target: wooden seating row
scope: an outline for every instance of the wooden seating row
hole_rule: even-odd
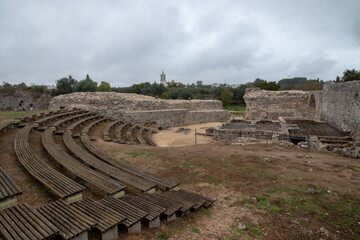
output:
[[[61,128],[61,126],[67,123],[68,122],[73,121],[77,119],[80,119],[86,117],[95,115],[95,114],[90,112],[87,112],[78,114],[74,115],[71,115],[70,117],[62,119],[59,120],[50,124],[51,127],[55,127],[56,129]]]
[[[45,126],[48,122],[52,121],[69,116],[79,114],[86,112],[87,111],[81,110],[71,110],[67,111],[61,112],[59,114],[51,115],[45,117],[35,121],[33,122],[36,123],[40,126]]]
[[[31,175],[44,185],[57,196],[66,200],[70,201],[81,198],[81,193],[85,188],[85,187],[75,182],[64,175],[55,170],[49,166],[38,157],[29,146],[28,136],[30,131],[38,126],[37,124],[32,124],[25,127],[18,132],[15,137],[14,142],[14,149],[18,159]]]
[[[103,129],[103,139],[106,141],[111,141],[110,132],[113,127],[118,124],[122,122],[120,120],[116,120],[111,122]]]
[[[75,142],[72,136],[72,131],[66,131],[63,135],[63,139],[65,144],[70,151],[87,165],[102,172],[107,175],[112,177],[126,185],[131,186],[145,192],[155,192],[156,183],[153,182],[140,177],[128,172],[115,167],[99,159],[82,148]]]
[[[16,196],[22,193],[20,189],[5,171],[1,168],[0,169],[0,210],[2,210],[6,208],[8,208],[17,204],[17,201]]]
[[[72,157],[61,149],[55,142],[53,138],[53,134],[55,130],[54,126],[46,129],[42,136],[42,143],[47,152],[59,163],[69,171],[78,177],[93,185],[106,192],[107,194],[116,196],[117,197],[122,196],[124,193],[125,186],[107,176],[104,175],[88,167]]]
[[[106,153],[98,148],[94,145],[91,142],[88,135],[82,135],[81,140],[85,147],[92,153],[100,159],[110,164],[115,167],[133,174],[140,177],[148,180],[155,183],[164,188],[169,189],[176,188],[179,184],[179,182],[175,181],[176,180],[164,178],[159,176],[145,171],[141,169],[126,163],[123,161],[119,161],[110,156]]]
[[[55,237],[59,233],[59,229],[43,216],[36,210],[30,207],[28,204],[24,203],[24,204],[19,205],[0,211],[0,232],[3,237],[8,240],[13,239],[17,240],[42,239],[49,239]]]
[[[37,209],[40,214],[42,215],[55,226],[59,229],[60,236],[65,239],[88,239],[88,231],[97,225],[97,221],[89,216],[78,210],[64,201],[59,200],[43,206]]]
[[[11,121],[7,121],[0,123],[0,133],[2,132],[6,133],[6,132],[8,128],[14,128],[19,124],[19,120],[9,120]]]

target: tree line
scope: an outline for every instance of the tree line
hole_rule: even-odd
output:
[[[70,75],[57,80],[55,89],[49,90],[44,86],[33,85],[28,87],[25,83],[15,85],[5,82],[0,87],[0,92],[4,92],[11,93],[17,89],[39,92],[39,93],[50,92],[52,96],[77,92],[107,92],[111,91],[123,93],[134,93],[152,96],[163,99],[217,99],[221,100],[224,106],[231,105],[244,105],[244,96],[246,88],[253,88],[257,87],[266,90],[274,91],[285,90],[302,90],[307,91],[322,90],[324,80],[314,79],[308,79],[304,77],[298,77],[282,79],[277,82],[273,81],[269,81],[258,78],[251,82],[239,85],[234,88],[222,83],[218,86],[206,85],[201,80],[186,86],[181,84],[171,83],[165,86],[163,84],[146,82],[138,84],[134,84],[128,87],[111,87],[108,82],[102,81],[99,86],[97,82],[93,81],[87,73],[85,79],[78,81]],[[353,69],[346,69],[343,73],[342,77],[337,76],[333,82],[346,82],[360,79],[360,71]]]

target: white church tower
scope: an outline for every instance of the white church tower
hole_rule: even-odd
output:
[[[160,76],[160,83],[164,85],[165,86],[167,86],[166,81],[166,75],[164,74],[164,70],[162,70],[162,74]]]

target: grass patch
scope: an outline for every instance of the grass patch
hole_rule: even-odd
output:
[[[192,232],[196,233],[200,233],[200,230],[197,228],[192,228]]]
[[[262,230],[256,227],[250,229],[249,230],[252,234],[257,235],[257,236],[262,234]]]
[[[206,215],[207,217],[211,217],[212,213],[212,212],[210,208],[206,209],[205,208],[201,208],[201,209],[195,212],[195,214],[200,215]]]
[[[170,238],[170,234],[166,232],[162,233],[157,236],[157,238],[162,240],[166,240]]]
[[[22,117],[26,116],[43,112],[46,112],[46,110],[36,110],[32,111],[1,111],[0,114],[0,121],[4,120],[9,119],[20,117]]]

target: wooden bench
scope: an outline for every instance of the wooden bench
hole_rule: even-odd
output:
[[[108,194],[117,197],[124,195],[125,186],[107,176],[104,175],[88,167],[72,157],[61,149],[55,142],[53,138],[54,127],[49,127],[42,135],[42,143],[47,152],[59,163],[69,171],[78,177],[95,186],[104,191]]]
[[[133,174],[153,182],[164,188],[168,189],[172,189],[177,187],[179,184],[179,182],[175,180],[161,177],[157,175],[147,172],[139,168],[126,163],[123,160],[122,162],[115,159],[92,144],[90,140],[88,135],[82,135],[81,138],[82,143],[84,144],[87,149],[100,159],[114,166],[115,167]]]
[[[120,199],[123,200],[128,203],[141,209],[147,213],[149,214],[145,217],[145,219],[147,224],[149,228],[153,228],[161,226],[160,225],[160,215],[164,213],[167,209],[151,202],[146,200],[146,199],[133,195],[129,194],[126,194],[125,196]]]
[[[129,234],[134,233],[140,233],[141,231],[141,221],[149,214],[144,211],[120,199],[116,199],[111,197],[107,197],[100,200],[99,202],[116,211],[120,213],[126,217],[126,219],[123,223],[123,224],[127,229]]]
[[[65,131],[72,131],[76,128],[82,124],[86,123],[87,122],[92,121],[96,119],[101,118],[101,116],[97,115],[92,115],[92,116],[85,118],[84,118],[69,125],[65,128]]]
[[[73,121],[77,119],[83,118],[91,115],[94,115],[94,113],[86,112],[88,113],[84,113],[73,115],[67,118],[61,119],[57,121],[50,124],[51,127],[55,127],[57,129],[61,127],[63,125],[68,122]]]
[[[10,128],[14,128],[19,124],[19,120],[11,120],[9,121],[8,121],[0,123],[0,133],[2,132],[6,133],[7,129]]]
[[[134,144],[135,144],[135,140],[133,136],[133,133],[137,127],[137,125],[132,125],[127,129],[126,134],[126,143],[131,145]]]
[[[11,207],[17,204],[17,201],[16,196],[22,193],[20,189],[5,171],[0,167],[0,211],[7,208]]]
[[[107,120],[107,118],[103,117],[99,119],[95,121],[94,121],[91,123],[87,125],[81,130],[81,134],[84,135],[84,134],[88,134],[88,133],[92,128],[98,124]]]
[[[156,144],[152,139],[152,135],[153,131],[151,130],[146,130],[146,132],[145,137],[150,146],[157,146]]]
[[[140,126],[137,132],[137,139],[140,144],[146,146],[144,145],[148,145],[146,141],[143,136],[144,128]]]
[[[45,126],[45,125],[47,122],[56,120],[60,118],[62,118],[66,116],[79,114],[85,112],[82,110],[70,110],[72,111],[67,111],[64,113],[57,114],[48,116],[43,118],[39,120],[37,120],[33,123],[37,123],[40,126]]]
[[[182,207],[182,205],[157,195],[144,193],[140,195],[139,196],[139,197],[158,206],[164,207],[167,210],[162,213],[164,214],[166,222],[174,221],[176,218],[176,212],[181,211]]]
[[[27,170],[31,175],[53,192],[57,196],[66,200],[70,202],[75,201],[81,199],[82,193],[81,193],[85,188],[85,187],[75,182],[57,171],[49,166],[38,157],[32,150],[29,145],[28,137],[29,133],[33,128],[37,127],[37,124],[32,124],[27,126],[20,130],[16,135],[14,141],[14,149],[19,161]]]
[[[55,237],[59,233],[59,229],[35,210],[31,208],[28,204],[24,203],[7,209],[0,212],[0,231],[2,235],[5,239],[27,240],[32,239],[50,239]]]
[[[122,122],[120,120],[116,120],[111,122],[103,129],[103,137],[105,141],[111,141],[110,132],[113,127],[118,124]]]
[[[66,131],[63,135],[63,140],[68,149],[76,156],[84,162],[85,164],[102,172],[129,186],[139,189],[144,192],[148,192],[150,193],[155,192],[155,188],[157,184],[153,182],[140,177],[128,172],[115,167],[99,159],[82,148],[75,142],[72,136],[72,131]]]
[[[99,232],[101,240],[107,240],[116,239],[118,236],[118,226],[127,219],[122,213],[121,213],[114,210],[99,202],[89,199],[86,199],[70,204],[79,211],[88,216],[94,219],[98,223],[94,228],[98,231],[93,234],[99,235],[96,233]],[[92,237],[96,238],[97,236]]]
[[[202,202],[203,200],[206,202],[202,205],[207,208],[211,206],[216,200],[214,199],[209,198],[196,193],[192,192],[182,189],[181,188],[178,192],[184,196],[185,198],[192,199],[194,201]]]
[[[154,194],[154,196],[159,196],[166,199],[177,203],[182,205],[182,207],[180,210],[180,211],[182,215],[187,213],[191,210],[193,209],[197,209],[195,206],[197,203],[190,201],[187,199],[186,199],[179,197],[176,195],[170,190],[171,191],[167,191],[163,192],[159,191]]]
[[[62,200],[57,200],[59,201],[52,202],[37,209],[37,211],[55,226],[59,229],[59,233],[61,237],[65,239],[84,240],[88,240],[88,231],[97,225],[97,221],[89,216],[80,211],[74,207],[68,204]]]
[[[115,133],[115,138],[117,142],[123,144],[125,143],[125,139],[122,137],[123,133],[122,135],[123,129],[124,129],[131,124],[128,123],[124,123],[122,124],[118,127],[116,128]]]

